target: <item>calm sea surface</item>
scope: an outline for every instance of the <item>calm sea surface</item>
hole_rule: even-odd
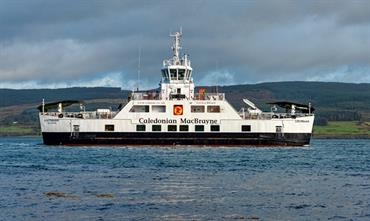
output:
[[[145,147],[137,148],[115,147],[78,147],[44,146],[40,138],[0,138],[0,220],[233,220],[370,220],[370,140],[313,140],[310,147],[296,148],[205,148],[181,147],[171,148]]]

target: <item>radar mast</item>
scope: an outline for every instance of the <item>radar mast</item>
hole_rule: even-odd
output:
[[[179,64],[180,58],[179,53],[180,55],[180,50],[182,49],[180,45],[181,45],[182,29],[180,29],[180,32],[175,32],[175,34],[170,34],[170,37],[174,37],[174,40],[172,48],[173,52],[173,58],[174,64]]]

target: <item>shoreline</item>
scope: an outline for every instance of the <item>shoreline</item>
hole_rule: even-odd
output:
[[[342,140],[347,139],[370,139],[370,136],[366,135],[360,136],[362,135],[345,135],[339,134],[341,135],[333,135],[335,136],[329,135],[313,135],[311,139],[344,139]]]

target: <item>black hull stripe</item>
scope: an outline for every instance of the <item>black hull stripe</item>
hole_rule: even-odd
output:
[[[184,133],[179,132],[175,133],[135,132],[129,132],[125,133],[121,132],[84,133],[53,133],[46,132],[42,133],[44,144],[49,145],[226,145],[243,146],[254,145],[258,146],[262,145],[287,146],[298,146],[309,145],[311,134],[309,133],[287,133],[283,134],[275,133],[205,133],[194,133],[190,132]]]

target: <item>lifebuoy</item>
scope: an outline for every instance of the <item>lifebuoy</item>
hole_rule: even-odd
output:
[[[173,111],[174,115],[182,115],[183,113],[183,106],[181,105],[175,105]]]
[[[63,118],[63,114],[59,114],[58,116],[59,118]]]

